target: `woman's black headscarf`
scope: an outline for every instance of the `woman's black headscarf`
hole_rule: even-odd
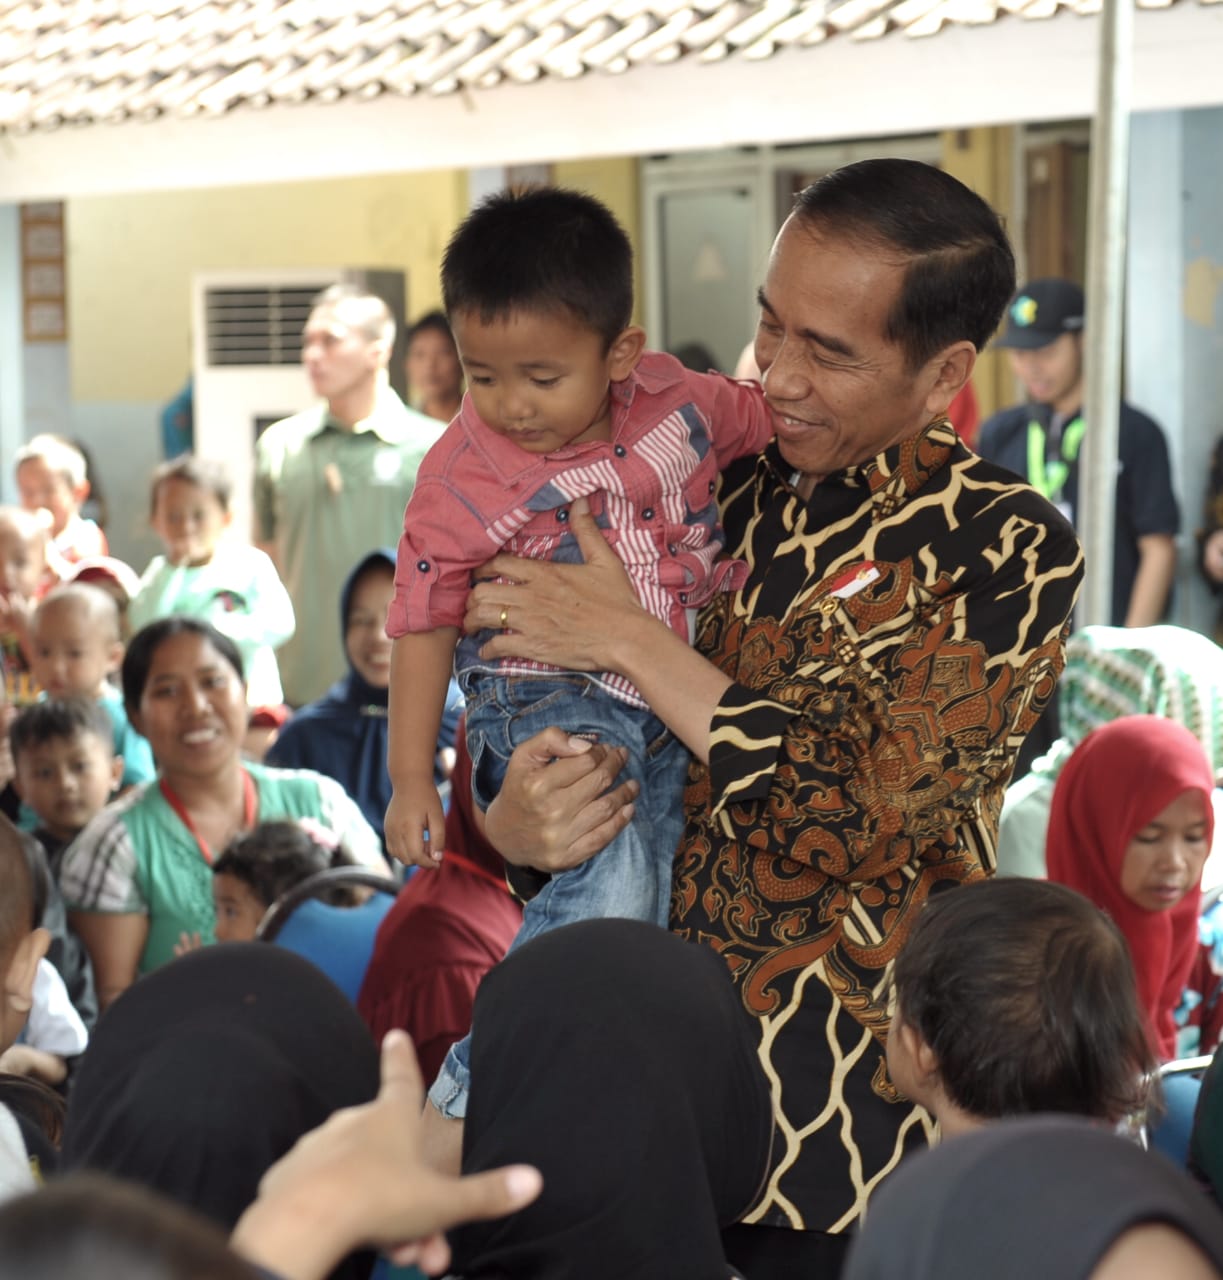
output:
[[[650,925],[621,919],[580,923],[544,935],[513,954],[485,978],[477,997],[473,1024],[472,1085],[464,1138],[464,1173],[518,1161],[534,1164],[544,1173],[544,1192],[535,1204],[501,1222],[471,1224],[452,1233],[455,1272],[463,1277],[553,1280],[726,1280],[731,1273],[721,1248],[720,1230],[751,1208],[767,1170],[773,1123],[768,1087],[756,1059],[756,1033],[717,954]]]
[[[263,943],[236,943],[204,948],[148,974],[123,994],[102,1018],[80,1066],[65,1125],[63,1168],[97,1170],[142,1184],[202,1213],[229,1230],[254,1198],[261,1177],[301,1136],[324,1121],[333,1111],[373,1100],[379,1085],[379,1053],[351,1004],[319,970],[294,953]]]
[[[1057,1116],[998,1121],[979,1131],[958,1137],[905,1163],[873,1196],[862,1233],[850,1254],[843,1280],[1057,1280],[1086,1280],[1112,1245],[1131,1228],[1154,1222],[1179,1228],[1223,1271],[1223,1217],[1188,1177],[1163,1158],[1088,1122]]]

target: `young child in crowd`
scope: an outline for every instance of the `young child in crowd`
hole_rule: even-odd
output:
[[[1052,798],[1046,853],[1049,879],[1078,890],[1110,915],[1127,941],[1137,981],[1137,991],[1161,1059],[1176,1057],[1176,1014],[1197,955],[1201,873],[1213,838],[1212,771],[1200,741],[1181,724],[1156,716],[1127,716],[1095,729],[1076,747],[1059,776]]]
[[[125,759],[115,752],[112,721],[105,708],[89,696],[48,699],[21,710],[11,727],[9,737],[15,770],[14,787],[37,821],[33,834],[45,851],[51,873],[57,882],[64,849],[113,796],[122,782]]]
[[[373,829],[381,831],[392,791],[387,766],[388,688],[390,673],[391,642],[385,631],[386,614],[394,595],[395,552],[385,549],[371,552],[354,567],[340,592],[340,617],[344,648],[351,669],[322,698],[295,711],[266,754],[266,763],[280,767],[313,769],[336,779],[356,802]],[[455,734],[464,703],[456,682],[450,681],[437,747],[434,779],[440,785],[453,767]]]
[[[51,517],[50,534],[54,549],[63,560],[73,562],[89,557],[105,556],[108,552],[106,536],[95,522],[84,517],[80,512],[90,493],[87,460],[82,450],[71,441],[56,435],[44,434],[36,437],[16,452],[16,480],[22,508],[31,512],[46,510]]]
[[[630,750],[626,772],[643,786],[634,820],[600,856],[551,880],[527,906],[516,946],[545,929],[583,918],[625,915],[666,924],[672,862],[682,823],[681,794],[688,754],[621,676],[560,671],[527,661],[480,659],[481,635],[456,643],[473,572],[500,549],[536,558],[571,561],[581,557],[567,524],[570,504],[584,497],[624,563],[642,604],[690,641],[696,609],[716,593],[741,586],[747,566],[717,559],[724,544],[715,498],[718,472],[734,458],[759,451],[774,433],[760,387],[688,371],[673,357],[644,351],[644,332],[632,324],[632,251],[627,236],[603,204],[577,192],[539,188],[493,195],[468,216],[448,245],[442,267],[443,298],[470,387],[463,409],[421,465],[407,510],[387,631],[393,638],[389,764],[394,793],[386,818],[387,849],[403,861],[433,866],[444,846],[444,817],[433,779],[433,758],[452,657],[467,704],[475,803],[484,810],[500,790],[505,764],[517,743],[550,724]],[[431,1095],[444,1115],[465,1115],[467,1040],[451,1052]],[[505,608],[500,625],[513,627]]]
[[[1046,881],[1007,879],[972,884],[936,895],[920,915],[894,966],[896,1004],[888,1034],[887,1063],[893,1082],[905,1096],[929,1110],[946,1138],[1003,1117],[1046,1112],[1066,1113],[1096,1118],[1113,1125],[1143,1110],[1148,1100],[1147,1078],[1155,1065],[1124,939],[1108,918],[1081,895]]]
[[[37,696],[34,681],[28,673],[32,651],[30,620],[36,602],[45,589],[44,581],[54,560],[50,544],[46,515],[3,505],[0,509],[0,659],[8,701],[17,706],[28,704]]]
[[[33,875],[18,833],[8,822],[0,820],[0,984],[0,1070],[25,1075],[62,1077],[54,1055],[24,1045],[18,1053],[14,1048],[22,1036],[34,1005],[36,985],[49,981],[42,969],[51,938],[47,930],[37,926],[38,912]]]
[[[218,942],[253,941],[262,918],[282,894],[311,876],[332,867],[353,864],[334,834],[319,824],[304,819],[296,821],[274,821],[262,823],[232,841],[213,864],[213,895],[216,914],[216,938]],[[353,905],[352,891],[338,888],[325,899],[335,906]]]
[[[112,725],[114,753],[123,758],[122,787],[129,787],[155,778],[156,769],[148,741],[130,725],[120,690],[109,680],[122,663],[124,653],[117,606],[109,594],[84,582],[58,585],[37,605],[31,623],[31,672],[47,697],[59,698],[82,696],[94,700],[106,713]]]
[[[284,702],[275,650],[293,635],[295,628],[293,605],[270,558],[260,550],[223,537],[232,522],[230,477],[223,464],[185,454],[159,466],[152,477],[149,521],[165,547],[165,555],[154,557],[143,574],[137,594],[129,606],[128,620],[133,633],[154,620],[180,613],[206,620],[237,644],[247,675],[248,703],[253,707],[278,707]]]
[[[111,556],[84,559],[66,567],[63,581],[88,584],[106,592],[115,601],[120,621],[120,633],[125,645],[131,634],[128,618],[129,605],[139,589],[139,576],[127,563]]]

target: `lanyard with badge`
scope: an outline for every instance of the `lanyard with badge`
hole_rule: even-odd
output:
[[[1027,440],[1027,471],[1029,483],[1070,518],[1069,506],[1061,498],[1072,465],[1076,460],[1081,446],[1085,425],[1082,416],[1077,416],[1065,425],[1061,435],[1059,457],[1047,459],[1047,430],[1036,420],[1029,420]]]

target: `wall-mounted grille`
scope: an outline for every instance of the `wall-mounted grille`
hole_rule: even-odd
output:
[[[330,281],[324,280],[307,286],[231,287],[210,287],[205,290],[204,301],[206,336],[206,358],[209,366],[266,366],[295,365],[300,362],[302,333],[314,298]]]

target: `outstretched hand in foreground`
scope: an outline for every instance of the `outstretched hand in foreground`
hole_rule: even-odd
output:
[[[442,1232],[463,1222],[501,1217],[530,1204],[540,1193],[543,1178],[535,1168],[521,1164],[462,1178],[441,1174],[426,1165],[421,1154],[423,1083],[411,1040],[403,1031],[390,1031],[383,1042],[380,1093],[374,1102],[339,1112],[306,1136],[264,1176],[257,1199],[236,1226],[231,1243],[243,1256],[289,1280],[322,1280],[346,1254],[360,1247],[377,1246],[400,1265],[415,1264],[429,1274],[440,1274],[449,1266],[450,1250]]]

